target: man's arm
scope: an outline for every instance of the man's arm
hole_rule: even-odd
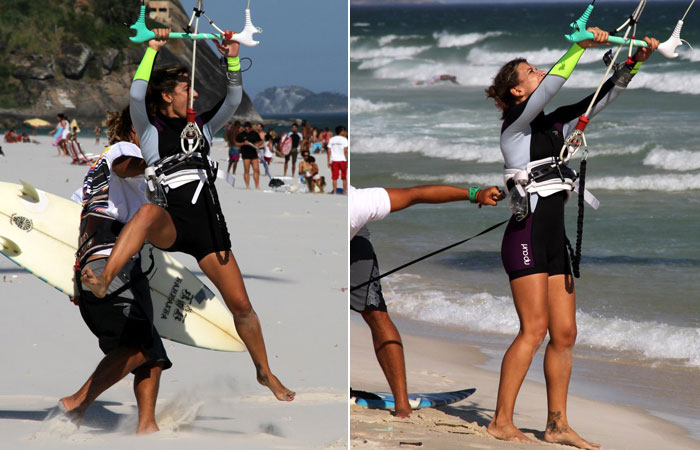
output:
[[[427,203],[431,204],[470,200],[469,189],[466,189],[453,186],[441,185],[425,185],[407,188],[386,188],[390,200],[392,213],[406,208],[416,204]],[[480,205],[496,205],[498,201],[503,199],[504,195],[497,186],[480,189],[475,195],[475,199]]]

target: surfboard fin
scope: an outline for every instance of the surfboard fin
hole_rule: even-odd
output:
[[[19,256],[22,252],[19,246],[15,242],[10,239],[0,235],[0,252],[1,252],[9,257],[14,257]]]
[[[34,203],[39,203],[40,199],[39,195],[35,188],[29,183],[20,179],[22,186],[21,194],[27,197]]]

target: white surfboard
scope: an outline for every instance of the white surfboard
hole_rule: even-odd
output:
[[[38,189],[23,181],[22,185],[0,182],[0,252],[18,265],[67,295],[73,295],[73,268],[77,247],[81,205]],[[225,304],[200,280],[170,254],[147,245],[141,250],[144,271],[151,265],[151,251],[155,265],[149,276],[154,313],[154,323],[161,337],[180,343],[201,348],[223,351],[246,351],[245,347],[235,328],[233,318]]]

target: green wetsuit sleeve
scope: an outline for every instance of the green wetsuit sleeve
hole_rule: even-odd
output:
[[[565,79],[568,79],[581,57],[585,49],[580,46],[576,43],[574,43],[564,56],[553,66],[549,73],[550,74],[559,76]]]
[[[150,47],[147,48],[143,58],[134,76],[133,80],[144,80],[148,82],[150,79],[150,77],[156,57],[158,52]]]

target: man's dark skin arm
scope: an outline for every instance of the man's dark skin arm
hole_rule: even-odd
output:
[[[114,160],[112,164],[112,171],[121,178],[126,178],[138,176],[143,174],[147,165],[144,159],[135,157],[123,156]]]
[[[424,185],[407,188],[386,188],[391,204],[391,212],[395,212],[419,203],[444,203],[458,201],[465,201],[469,200],[469,190],[453,186],[443,185]],[[505,195],[498,187],[494,186],[487,188],[483,188],[475,195],[480,208],[483,205],[488,205],[495,206],[497,202],[503,199]]]

